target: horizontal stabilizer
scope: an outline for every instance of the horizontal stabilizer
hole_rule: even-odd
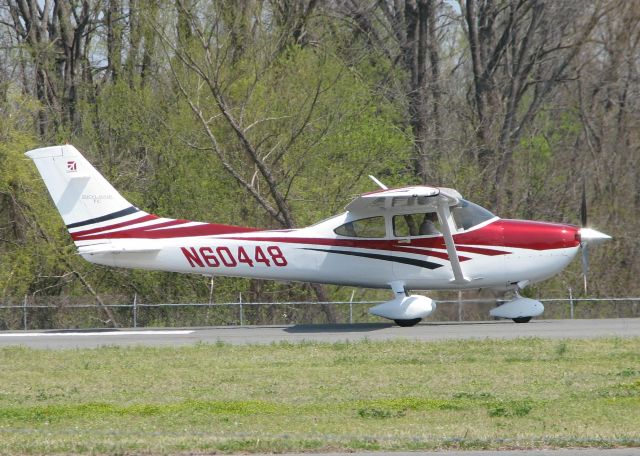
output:
[[[80,255],[113,254],[142,253],[150,253],[159,252],[162,248],[156,244],[146,243],[140,244],[138,239],[135,245],[131,244],[118,243],[112,242],[81,246],[77,250]]]

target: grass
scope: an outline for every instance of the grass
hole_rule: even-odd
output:
[[[541,339],[520,339],[515,341],[385,342],[279,344],[267,346],[198,345],[178,348],[110,347],[88,350],[47,351],[16,347],[0,349],[0,454],[105,453],[279,452],[294,451],[528,448],[578,446],[640,446],[640,338],[553,341]]]

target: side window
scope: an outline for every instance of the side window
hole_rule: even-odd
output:
[[[334,232],[339,235],[350,237],[375,238],[381,238],[385,237],[386,233],[384,217],[380,216],[362,219],[361,219],[346,223],[335,229]]]
[[[393,217],[393,226],[394,236],[399,237],[409,237],[418,236],[437,235],[441,235],[441,229],[437,214],[433,211],[428,213],[423,213],[399,215]]]

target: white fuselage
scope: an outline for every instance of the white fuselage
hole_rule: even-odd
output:
[[[465,273],[471,280],[464,284],[452,284],[453,275],[445,245],[423,247],[424,243],[438,244],[438,236],[427,236],[414,239],[349,239],[336,235],[333,230],[349,218],[347,212],[305,229],[277,231],[254,231],[242,233],[157,239],[151,240],[158,250],[135,252],[139,239],[117,239],[118,245],[123,247],[123,253],[82,254],[84,258],[94,263],[117,267],[138,268],[201,274],[208,276],[226,276],[276,280],[315,282],[375,288],[388,288],[391,282],[402,281],[408,289],[445,289],[484,288],[505,289],[524,281],[531,283],[546,279],[563,269],[577,253],[578,246],[544,249],[507,246],[502,242],[458,245],[465,259],[462,263]],[[481,235],[503,221],[496,218],[455,236],[456,244],[465,237]]]

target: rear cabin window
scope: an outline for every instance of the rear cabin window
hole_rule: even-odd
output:
[[[371,238],[385,238],[386,233],[384,217],[380,216],[374,217],[366,218],[348,222],[335,229],[334,232],[339,235],[348,237]]]
[[[420,213],[393,216],[393,226],[394,236],[399,237],[428,236],[431,235],[440,235],[441,233],[440,225],[437,214],[434,212]]]

